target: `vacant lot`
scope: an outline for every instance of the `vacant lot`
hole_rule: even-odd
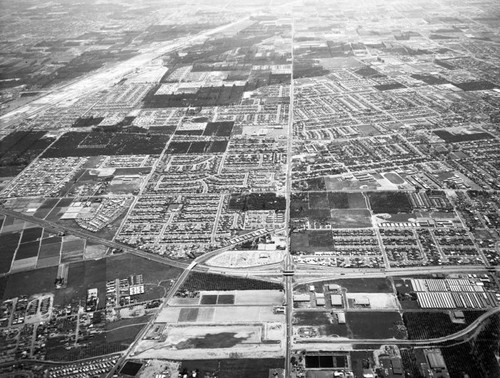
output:
[[[194,355],[211,351],[224,353],[220,348],[231,348],[237,346],[241,349],[250,349],[254,350],[255,345],[262,342],[261,337],[262,329],[260,326],[242,325],[221,326],[215,325],[194,325],[190,324],[189,326],[177,325],[174,326],[170,325],[162,332],[166,337],[164,341],[142,340],[137,347],[135,354],[140,358],[145,358],[162,355],[164,358],[175,359],[175,356],[183,356]],[[277,343],[272,345],[265,345],[277,351],[281,346]],[[191,350],[198,349],[199,351]]]
[[[332,316],[329,312],[307,311],[295,311],[293,315],[293,324],[294,322],[296,332],[300,332],[297,330],[302,327],[312,326],[317,332],[317,337],[348,337],[351,333],[346,324],[337,324],[337,316]]]
[[[309,247],[309,237],[307,232],[301,232],[299,233],[292,233],[290,241],[291,246],[291,250],[292,252],[303,251],[307,251]]]
[[[336,209],[331,211],[331,222],[332,228],[359,228],[372,227],[370,211],[366,210],[344,210],[346,209],[336,210]]]
[[[300,325],[309,325],[313,326],[320,325],[330,324],[332,320],[332,315],[328,312],[320,311],[294,311],[293,316],[293,324]]]
[[[355,293],[392,293],[393,291],[391,283],[388,279],[384,278],[369,278],[365,279],[344,279],[333,282],[338,284],[346,288],[348,292]]]
[[[333,192],[329,192],[328,195],[329,204],[330,208],[335,209],[366,209],[366,204],[365,199],[362,193],[351,193]]]
[[[144,283],[157,284],[164,282],[167,287],[170,287],[170,280],[175,279],[181,274],[182,269],[174,267],[164,264],[160,264],[154,261],[131,254],[119,254],[106,258],[106,279],[109,280],[117,278],[126,278],[130,275],[137,274],[143,274]]]
[[[309,193],[309,208],[312,209],[329,209],[330,207],[328,199],[328,194],[325,192],[311,192],[313,193]]]
[[[354,190],[365,191],[370,190],[374,190],[381,185],[376,182],[368,182],[356,180],[343,180],[339,178],[333,177],[325,177],[324,179],[325,185],[327,190],[331,191]]]
[[[358,301],[364,298],[368,298],[370,302],[370,308],[375,309],[398,310],[397,300],[394,294],[380,293],[347,293],[347,298],[349,305],[351,308],[355,307],[355,301]]]
[[[21,295],[27,295],[27,296],[40,293],[50,292],[54,290],[54,281],[57,275],[57,267],[39,269],[26,272],[15,273],[8,276],[4,296],[4,298],[10,298],[17,297]]]
[[[149,319],[149,316],[144,316],[142,317],[138,317],[131,319],[125,319],[121,320],[111,323],[106,332],[106,342],[111,343],[117,342],[129,344],[133,342],[135,338],[138,333],[145,325]]]
[[[336,284],[346,288],[348,293],[393,293],[391,282],[387,279],[383,278],[362,278],[358,279],[345,279],[313,282],[309,284],[298,286],[296,290],[299,292],[308,292],[309,290],[308,285],[314,285],[316,292],[323,292],[323,286],[330,284]]]
[[[329,192],[312,192],[308,194],[309,208],[312,209],[366,209],[366,203],[362,193]],[[294,200],[296,204],[300,204],[301,199],[296,196]],[[302,207],[308,208],[304,206],[307,202],[307,198],[301,200],[303,201]]]
[[[105,296],[106,292],[105,288],[106,280],[106,259],[96,261],[92,260],[73,263],[69,266],[67,282],[67,288],[56,291],[55,304],[63,305],[71,303],[74,300],[85,300],[87,293],[87,289],[94,288],[98,288],[99,307],[103,308],[105,304]]]
[[[319,231],[308,231],[296,233],[292,233],[291,238],[291,248],[292,252],[310,252],[325,251],[329,251],[333,249],[333,237],[331,231],[327,230],[323,230]]]
[[[390,213],[409,212],[413,209],[407,195],[403,192],[372,192],[368,194],[371,207],[374,213]]]
[[[405,338],[405,331],[402,319],[398,312],[347,312],[346,317],[347,323],[353,334],[353,338],[366,339],[386,339],[390,338],[403,339]]]

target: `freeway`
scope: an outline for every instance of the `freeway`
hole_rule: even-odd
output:
[[[247,22],[250,17],[246,17],[230,23],[213,29],[207,30],[191,36],[182,37],[175,40],[153,45],[146,48],[138,55],[125,61],[103,68],[69,83],[67,83],[51,90],[45,95],[0,117],[0,123],[1,127],[8,127],[21,120],[33,116],[42,111],[62,102],[69,102],[77,100],[83,95],[87,95],[107,89],[118,82],[125,76],[140,67],[163,55],[189,46],[196,43],[201,42],[206,38],[212,35]]]
[[[287,160],[286,183],[286,211],[285,216],[286,226],[286,230],[290,230],[290,215],[292,186],[292,168],[293,146],[293,130],[294,108],[294,77],[293,73],[294,63],[294,43],[295,21],[292,5],[291,34],[291,74],[289,114],[287,134]],[[293,333],[292,322],[293,318],[292,314],[293,310],[293,275],[285,275],[284,278],[286,301],[286,342],[285,365],[285,377],[291,377],[291,367],[292,337]],[[290,237],[287,237],[286,248],[287,253],[284,262],[284,271],[293,272],[293,259],[291,255],[291,250]]]
[[[159,263],[184,269],[189,266],[189,262],[185,262],[174,260],[164,256],[144,251],[140,249],[121,243],[107,239],[102,238],[89,231],[82,229],[60,224],[56,222],[35,217],[0,206],[0,214],[11,216],[40,226],[51,232],[58,233],[64,232],[108,247],[121,250]],[[200,267],[195,270],[205,271],[210,270],[214,272],[220,272],[225,273],[230,272],[234,272],[236,268],[226,268],[228,269],[207,266],[202,264],[211,258],[223,252],[231,250],[236,244],[231,244],[199,256],[194,260]],[[265,235],[276,232],[273,230],[267,230],[259,235]],[[247,269],[246,271],[252,271]],[[0,274],[1,276],[6,274]]]
[[[129,252],[144,257],[173,266],[181,268],[186,268],[188,264],[145,252],[133,247],[120,243],[99,237],[91,232],[83,229],[71,227],[66,225],[62,225],[55,222],[42,219],[11,210],[4,207],[0,206],[0,214],[11,216],[32,223],[36,224],[54,233],[67,232],[73,235],[111,248],[120,249],[125,252]]]
[[[421,275],[439,273],[445,274],[449,273],[478,272],[484,273],[488,269],[482,265],[454,266],[427,266],[424,271],[421,266],[412,268],[370,269],[338,268],[312,266],[304,264],[299,264],[295,273],[298,283],[305,283],[323,279],[362,278],[372,278]],[[8,209],[0,206],[0,214],[11,216],[41,226],[54,233],[65,232],[87,240],[142,257],[159,263],[185,269],[190,263],[171,259],[167,257],[145,251],[128,245],[102,238],[89,231],[60,224]],[[194,270],[199,271],[208,271],[221,274],[243,275],[248,277],[269,276],[273,268],[278,268],[279,264],[273,264],[239,270],[235,268],[227,268],[204,265],[210,258],[234,248],[235,244],[231,244],[199,256],[194,260],[197,264]],[[285,262],[285,270],[292,270],[293,259],[289,255]],[[277,232],[268,229],[265,234]],[[281,276],[281,272],[276,269],[275,274]],[[490,268],[500,272],[500,267]]]
[[[296,270],[297,284],[303,284],[315,281],[349,278],[350,279],[373,278],[396,277],[404,277],[435,274],[468,273],[486,273],[491,269],[481,265],[465,266],[456,265],[454,266],[427,266],[424,271],[423,267],[416,268],[375,270],[351,269],[347,268],[331,271],[322,271],[306,269],[300,269]],[[500,271],[498,266],[495,271]]]

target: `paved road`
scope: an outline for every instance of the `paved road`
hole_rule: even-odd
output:
[[[304,269],[296,270],[296,283],[301,284],[322,280],[343,279],[378,278],[391,277],[403,277],[423,275],[436,274],[465,273],[463,272],[480,273],[486,273],[488,268],[481,266],[448,266],[446,267],[433,267],[417,268],[405,270],[404,269],[396,270],[396,269],[376,271],[371,270],[355,270],[351,269],[350,271],[346,269],[338,271],[330,271],[332,272]],[[500,270],[497,266],[496,271]]]
[[[286,211],[285,215],[286,225],[286,230],[290,230],[290,216],[292,185],[292,168],[293,146],[293,130],[294,108],[294,79],[293,75],[294,59],[294,48],[293,44],[295,28],[295,21],[292,7],[291,36],[291,63],[292,67],[290,91],[290,99],[289,114],[287,134],[287,161],[286,184]],[[290,377],[292,368],[291,363],[292,342],[293,330],[292,324],[293,316],[293,276],[288,275],[284,277],[286,305],[286,342],[285,365],[285,377]],[[291,255],[291,250],[290,237],[287,237],[287,253],[284,262],[284,270],[289,272],[293,270],[293,259]]]

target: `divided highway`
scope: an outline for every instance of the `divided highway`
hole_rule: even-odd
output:
[[[56,222],[35,217],[0,206],[0,214],[14,217],[40,226],[51,232],[56,233],[64,232],[111,248],[120,249],[124,252],[131,253],[144,258],[163,264],[185,269],[192,265],[188,262],[181,262],[167,257],[152,253],[147,252],[140,249],[125,244],[99,237],[93,233],[83,229],[60,224]],[[200,268],[196,270],[205,271],[210,270],[214,272],[230,272],[235,271],[234,268],[220,268],[207,266],[203,264],[213,257],[223,252],[228,251],[234,248],[235,244],[231,244],[199,256],[195,259],[196,263],[195,266],[200,265]],[[276,232],[274,229],[261,234],[264,235]],[[6,274],[0,274],[1,276]]]
[[[11,216],[32,223],[36,224],[54,233],[66,232],[78,237],[112,248],[124,250],[124,252],[128,252],[169,265],[181,268],[186,268],[188,264],[145,252],[133,247],[97,236],[91,232],[80,228],[69,227],[69,226],[59,224],[53,221],[50,221],[28,215],[8,209],[0,206],[0,214]]]

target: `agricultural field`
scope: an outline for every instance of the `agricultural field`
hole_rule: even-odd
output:
[[[170,143],[167,150],[167,153],[172,154],[196,154],[219,153],[223,153],[226,151],[228,142],[226,141],[195,142],[175,142]]]
[[[129,155],[152,154],[157,154],[161,153],[170,137],[161,135],[150,135],[127,133],[117,133],[109,132],[105,133],[99,132],[68,132],[58,139],[50,148],[46,150],[42,156],[44,158],[75,157],[82,157],[104,155]]]
[[[0,177],[13,177],[20,173],[26,166],[49,146],[55,139],[52,137],[46,137],[47,131],[14,131],[1,140],[0,145]]]
[[[192,323],[201,324],[224,324],[229,323],[238,324],[242,323],[246,324],[264,322],[278,322],[282,320],[283,316],[279,314],[274,314],[272,305],[263,306],[261,305],[239,305],[231,303],[225,303],[209,301],[199,303],[199,307],[194,307],[194,304],[190,304],[190,307],[181,307],[174,300],[173,303],[177,306],[163,309],[156,320],[157,323],[180,324]],[[274,305],[282,305],[281,301]]]
[[[84,239],[70,235],[63,236],[52,233],[31,223],[8,216],[4,219],[0,234],[0,241],[4,247],[0,253],[0,259],[4,259],[1,267],[6,273],[11,269],[15,271],[56,266],[62,263],[66,264],[90,259],[103,258],[108,248],[101,244],[89,242]],[[18,200],[12,203],[13,206],[22,207],[16,211],[29,211],[52,220],[58,220],[67,210],[73,199],[67,198],[63,199],[51,199],[46,201],[35,211],[38,202],[24,203]],[[101,234],[112,233],[116,226],[110,226],[102,230]],[[80,227],[73,221],[58,221],[63,222],[73,222],[71,227]]]
[[[478,335],[472,340],[462,343],[454,343],[450,345],[442,345],[440,348],[451,377],[463,377],[466,373],[470,378],[493,377],[497,377],[500,373],[496,351],[500,334],[500,317],[498,314],[490,317]]]
[[[6,277],[5,291],[3,297],[3,299],[18,297],[22,295],[30,296],[34,294],[54,292],[54,281],[57,277],[58,267],[49,267],[47,268],[43,268],[30,271],[13,273]]]
[[[200,376],[204,377],[204,374],[217,372],[217,376],[220,378],[234,378],[234,373],[238,371],[238,378],[269,378],[274,372],[284,368],[285,361],[281,358],[273,359],[269,358],[255,359],[239,359],[200,360],[183,360],[181,363],[181,372],[185,369],[190,371],[198,369]],[[277,377],[282,378],[282,374]]]
[[[0,245],[2,245],[2,248],[0,252],[0,273],[5,273],[9,272],[14,256],[20,240],[21,234],[20,232],[9,232],[0,234]]]
[[[453,334],[465,328],[469,325],[476,319],[484,313],[484,311],[464,311],[463,313],[465,317],[462,324],[452,320],[453,314],[450,312],[431,312],[419,311],[412,312],[406,311],[403,315],[404,322],[408,331],[408,338],[413,340],[430,339],[437,338]]]
[[[275,283],[267,281],[263,281],[254,279],[250,279],[207,273],[191,272],[187,279],[178,292],[195,292],[203,290],[282,290],[283,288],[281,283]]]
[[[285,197],[280,197],[273,193],[254,193],[246,195],[231,195],[229,205],[229,209],[234,210],[248,211],[249,210],[285,210],[286,204]]]

